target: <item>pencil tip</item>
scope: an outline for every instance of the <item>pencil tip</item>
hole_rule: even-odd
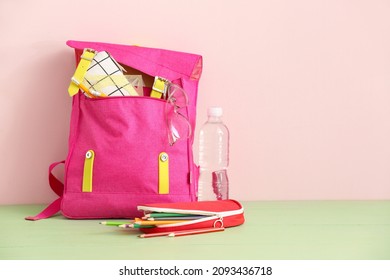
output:
[[[100,224],[105,225],[108,223],[104,221],[102,222],[100,222]]]
[[[144,238],[146,236],[143,234],[138,236],[141,238]]]
[[[171,233],[167,236],[170,237],[175,237],[175,233]]]
[[[123,228],[125,228],[127,226],[123,224],[119,225],[118,226],[118,227]]]

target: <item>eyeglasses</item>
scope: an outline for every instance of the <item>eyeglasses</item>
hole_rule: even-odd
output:
[[[187,105],[188,107],[188,97],[184,89],[177,85],[169,82],[167,90],[167,100],[165,109],[165,113],[168,133],[168,139],[170,146],[174,145],[177,140],[182,139],[188,139],[191,135],[191,125],[187,117],[186,110]]]

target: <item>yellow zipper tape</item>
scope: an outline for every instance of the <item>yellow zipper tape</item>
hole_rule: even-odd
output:
[[[159,161],[158,168],[159,175],[158,182],[158,190],[159,194],[169,194],[169,157],[167,153],[163,152],[159,154],[158,163]]]
[[[95,154],[93,150],[89,150],[86,154],[85,157],[84,166],[83,177],[82,192],[92,192],[92,188],[93,170],[93,166]]]

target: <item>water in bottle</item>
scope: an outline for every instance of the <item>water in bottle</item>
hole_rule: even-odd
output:
[[[221,200],[229,198],[229,188],[227,172],[229,161],[229,130],[223,122],[222,119],[223,112],[221,107],[210,107],[208,110],[208,121],[201,127],[199,137],[199,158],[200,174],[198,188],[198,201],[213,200]]]

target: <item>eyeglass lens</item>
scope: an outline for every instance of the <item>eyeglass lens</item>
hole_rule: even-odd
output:
[[[186,116],[186,108],[188,104],[188,99],[187,95],[183,89],[177,85],[171,84],[168,89],[168,97],[166,107],[166,114],[168,130],[168,137],[170,145],[173,145],[178,139],[190,137],[191,133],[191,126]]]

